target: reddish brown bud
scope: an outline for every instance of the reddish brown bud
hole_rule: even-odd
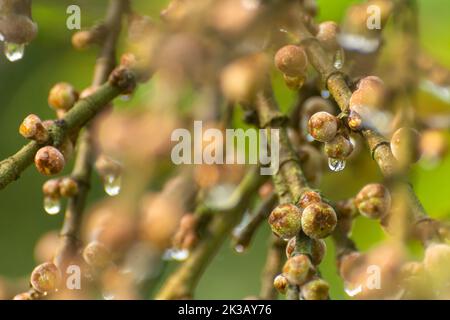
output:
[[[293,45],[287,45],[278,50],[275,56],[275,66],[284,74],[290,77],[295,77],[304,76],[305,71],[308,63],[308,59],[304,49],[301,47]]]
[[[36,140],[38,143],[42,143],[48,140],[49,135],[40,118],[34,114],[30,114],[30,115],[26,117],[20,126],[19,131],[21,135],[28,139]]]
[[[53,198],[59,198],[61,194],[60,193],[59,184],[60,186],[60,180],[58,179],[49,179],[51,180],[47,180],[43,185],[42,190],[44,195]]]
[[[111,261],[111,256],[109,250],[99,242],[95,241],[88,244],[83,251],[83,257],[86,263],[91,266],[95,268],[102,269],[106,267]]]
[[[277,275],[274,280],[274,284],[273,284],[276,290],[281,294],[286,294],[287,288],[289,283],[286,277],[282,275]]]
[[[334,116],[326,112],[318,112],[312,116],[309,120],[308,125],[309,132],[314,139],[318,141],[325,142],[331,141],[335,137],[337,133],[338,127],[338,119]]]
[[[325,152],[329,158],[343,160],[350,156],[350,155],[353,151],[353,146],[349,139],[341,135],[337,135],[334,139],[326,143],[324,148]]]
[[[307,191],[302,194],[299,200],[298,205],[300,208],[304,209],[311,204],[316,203],[318,203],[322,201],[322,199],[319,193],[315,191]]]
[[[47,146],[38,150],[35,156],[34,162],[37,169],[41,174],[46,175],[53,175],[57,174],[62,171],[65,165],[65,161],[64,157],[61,152],[57,149],[51,146]]]
[[[318,27],[318,32],[316,36],[316,37],[326,49],[334,53],[335,51],[339,49],[339,45],[337,41],[337,37],[339,32],[339,28],[338,24],[332,21],[325,21],[327,22],[320,23]]]

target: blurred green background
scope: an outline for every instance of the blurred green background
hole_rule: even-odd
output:
[[[27,48],[24,59],[15,63],[9,63],[4,57],[0,57],[0,158],[4,158],[14,153],[25,141],[18,133],[18,127],[24,117],[30,113],[38,114],[42,118],[50,118],[54,116],[47,104],[47,94],[52,85],[59,81],[69,81],[79,89],[89,86],[95,60],[96,49],[79,53],[71,48],[70,40],[72,32],[66,29],[66,7],[71,4],[79,4],[82,10],[82,27],[87,27],[102,18],[107,1],[69,1],[39,0],[34,3],[34,18],[39,24],[39,37]],[[43,212],[41,186],[45,179],[31,168],[22,175],[21,179],[0,192],[0,275],[12,278],[29,274],[34,266],[33,251],[37,239],[46,231],[60,228],[63,215],[49,216]],[[229,244],[224,245],[200,282],[196,298],[207,299],[224,299],[241,298],[258,293],[260,273],[264,264],[269,228],[263,225],[246,254],[236,254]],[[420,0],[420,27],[421,41],[425,49],[450,68],[450,2],[439,0]],[[435,217],[450,218],[450,157],[446,158],[440,165],[432,170],[426,170],[417,165],[412,172],[413,183],[418,194],[428,212]],[[352,169],[351,162],[343,174],[327,173],[323,180],[321,188],[326,196],[332,199],[340,199],[353,196],[365,183],[382,180],[372,161],[364,174]],[[384,236],[378,224],[364,219],[357,219],[353,235],[360,249],[365,250],[382,240]],[[344,299],[345,295],[341,281],[336,275],[333,247],[329,241],[327,257],[321,268],[323,275],[331,284],[331,295],[333,299]],[[319,0],[320,20],[340,20],[347,6],[358,1],[342,0]],[[160,11],[168,1],[164,0],[134,1],[136,10],[157,19]],[[104,196],[98,177],[94,177],[94,182],[89,202]],[[438,105],[439,109],[448,110],[448,106],[424,93],[420,103]],[[282,105],[288,104],[293,95],[283,88],[277,94]]]

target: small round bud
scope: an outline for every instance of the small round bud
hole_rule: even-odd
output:
[[[287,45],[278,50],[275,56],[275,66],[284,74],[290,77],[295,77],[304,76],[305,71],[308,63],[308,59],[304,49],[301,47],[293,45]]]
[[[300,209],[296,206],[292,204],[283,204],[276,207],[271,213],[269,217],[269,223],[273,232],[278,236],[283,239],[288,239],[294,237],[301,229],[301,221],[302,213]]]
[[[55,84],[50,91],[48,99],[48,102],[51,107],[56,110],[62,110],[67,111],[71,109],[74,105],[78,99],[78,94],[72,85],[63,82]]]
[[[300,285],[304,284],[308,280],[312,274],[314,270],[314,268],[308,256],[301,254],[292,257],[288,259],[283,267],[283,274],[291,284]]]
[[[338,119],[334,116],[326,112],[318,112],[312,116],[309,120],[308,125],[309,132],[314,139],[321,142],[327,142],[332,140],[336,136],[338,128]]]
[[[425,269],[428,273],[433,279],[435,283],[439,284],[448,284],[450,280],[450,275],[449,271],[450,265],[450,245],[446,244],[434,243],[429,245],[425,251],[425,255],[423,261]]]
[[[53,198],[59,198],[61,194],[60,193],[60,180],[58,179],[49,179],[51,180],[47,180],[43,185],[42,190],[44,195]]]
[[[299,200],[298,205],[300,208],[304,209],[309,206],[309,205],[314,203],[318,203],[322,201],[322,199],[319,193],[315,191],[307,191],[302,194]]]
[[[102,269],[106,267],[111,261],[111,255],[108,249],[102,244],[96,241],[90,243],[84,248],[83,253],[83,258],[88,265],[98,269]]]
[[[380,184],[369,184],[364,187],[357,195],[355,199],[355,204],[359,211],[362,215],[368,218],[375,219],[380,219],[387,214],[390,208],[391,202],[391,197],[389,192],[386,187]]]
[[[313,96],[315,97],[308,98],[303,104],[300,111],[301,112],[301,116],[307,119],[308,120],[316,113],[320,112],[324,112],[333,113],[334,109],[334,108],[330,102],[330,101],[325,99],[321,97]]]
[[[314,239],[320,239],[325,238],[331,234],[335,228],[337,224],[337,217],[335,212],[333,208],[327,204],[323,203],[314,203],[303,210],[302,216],[301,223],[303,231],[305,234]]]
[[[79,191],[78,184],[73,178],[69,177],[64,177],[66,178],[61,179],[59,184],[60,192],[61,196],[69,198],[75,196],[78,192]]]
[[[329,288],[330,290],[329,284],[325,281],[321,279],[315,279],[308,282],[301,287],[301,293],[304,299],[307,300],[327,300],[329,297]]]
[[[315,265],[319,265],[322,261],[326,253],[326,245],[324,240],[320,239],[311,239],[311,262]],[[296,238],[296,237],[290,239],[286,247],[286,255],[288,259],[295,254]]]
[[[410,128],[399,128],[393,135],[391,139],[391,150],[394,156],[402,165],[409,164],[417,162],[420,158],[420,135],[417,130]]]
[[[48,133],[41,120],[39,117],[33,114],[28,115],[21,124],[19,130],[20,133],[23,137],[37,141],[38,143],[42,143],[48,140]]]
[[[345,137],[341,135],[337,135],[334,139],[326,143],[325,144],[324,148],[325,152],[329,158],[338,159],[345,159],[350,156],[350,155],[353,151],[353,145],[350,141],[350,140]]]
[[[281,294],[286,294],[287,288],[289,283],[286,277],[282,275],[279,275],[275,277],[274,282],[273,284],[275,289]]]
[[[316,37],[327,50],[331,51],[335,51],[339,49],[339,45],[337,41],[337,37],[339,33],[339,28],[338,24],[332,21],[325,21],[327,22],[320,23],[318,27],[318,32],[316,36]]]
[[[35,156],[34,162],[37,169],[41,174],[46,175],[53,175],[57,174],[62,171],[65,165],[65,161],[64,157],[60,151],[54,147],[50,146],[46,146],[38,150]]]
[[[77,32],[73,34],[71,41],[73,46],[76,50],[84,50],[86,49],[95,42],[95,36],[92,30],[83,30]]]
[[[51,292],[55,291],[58,287],[61,279],[61,275],[59,270],[53,263],[47,262],[36,267],[33,271],[31,275],[31,279],[30,281],[33,288],[37,291],[43,293]]]
[[[363,120],[360,114],[355,111],[351,110],[351,111],[348,117],[348,122],[347,120],[348,125],[351,130],[358,131],[362,129],[363,121]]]
[[[386,95],[386,91],[384,83],[380,78],[374,76],[370,76],[360,80],[358,85],[358,89],[353,93],[350,100],[349,105],[351,109],[356,108],[366,107],[375,109],[379,109],[383,107],[385,102]]]
[[[351,281],[355,275],[359,270],[366,262],[366,256],[357,251],[353,251],[347,254],[346,254],[339,259],[339,273],[341,277],[342,277],[344,281]]]

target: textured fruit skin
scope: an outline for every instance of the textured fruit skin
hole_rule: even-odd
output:
[[[43,184],[42,190],[44,195],[53,198],[58,198],[61,196],[59,187],[60,181],[59,179],[50,179]]]
[[[47,262],[36,267],[32,272],[30,282],[32,286],[35,290],[39,292],[44,293],[55,291],[58,287],[59,283],[61,280],[61,275],[59,269],[53,263]]]
[[[19,132],[23,137],[37,141],[38,143],[42,143],[48,140],[49,136],[47,130],[41,120],[37,115],[31,114],[24,119],[19,128]]]
[[[301,290],[301,294],[304,299],[307,300],[327,300],[329,297],[329,290],[330,288],[329,284],[325,281],[321,279],[313,279],[302,286]]]
[[[326,112],[322,111],[314,114],[308,121],[308,130],[311,136],[316,140],[322,142],[327,142],[333,140],[337,134],[338,126],[338,119],[334,116]]]
[[[284,74],[290,77],[294,77],[303,76],[306,69],[308,63],[308,59],[304,49],[298,46],[292,45],[287,45],[278,50],[275,56],[275,66]]]
[[[304,192],[301,196],[298,203],[298,206],[303,209],[313,203],[317,203],[322,201],[322,199],[319,193],[315,191],[306,191],[308,192]]]
[[[421,157],[420,146],[420,135],[418,131],[412,128],[399,128],[393,135],[391,139],[391,150],[395,158],[403,165],[412,163],[416,163]]]
[[[72,85],[62,82],[53,86],[49,93],[48,102],[49,106],[56,110],[62,110],[67,111],[71,109],[74,105],[78,99],[78,94]]]
[[[50,146],[46,146],[38,150],[35,156],[35,163],[36,167],[41,174],[46,175],[53,175],[57,174],[62,171],[65,165],[65,160],[63,154],[59,150],[54,147]]]
[[[289,284],[287,279],[286,277],[282,275],[279,275],[275,277],[274,282],[274,286],[279,293],[281,294],[285,294],[287,290],[288,284]]]
[[[321,239],[325,238],[330,235],[335,228],[337,224],[337,217],[335,212],[333,208],[327,204],[323,203],[314,203],[305,208],[302,214],[302,226],[303,232],[311,238],[316,239]]]
[[[328,157],[330,158],[343,160],[350,156],[353,151],[354,148],[350,140],[345,137],[341,135],[337,135],[334,139],[326,143],[325,142],[324,150]]]
[[[381,184],[369,184],[364,187],[357,195],[355,198],[355,204],[361,214],[366,217],[373,219],[380,219],[387,214],[390,208],[391,204],[391,197],[388,189]]]
[[[297,255],[288,259],[283,267],[283,274],[288,280],[291,284],[300,285],[304,284],[310,277],[314,269],[309,257],[301,254],[302,255]]]
[[[268,220],[272,230],[276,235],[283,239],[288,239],[294,237],[301,229],[301,221],[302,213],[300,209],[296,206],[292,204],[284,204],[276,207],[271,213]]]

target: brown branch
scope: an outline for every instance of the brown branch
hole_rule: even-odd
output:
[[[352,93],[346,81],[346,75],[336,70],[329,58],[325,50],[304,25],[300,23],[299,30],[300,40],[303,42],[310,61],[313,66],[321,76],[331,94],[344,114],[349,114],[349,103]],[[396,160],[392,154],[388,140],[376,131],[371,129],[364,129],[361,133],[367,142],[373,158],[377,163],[383,175],[390,180],[396,177],[398,173],[398,165]],[[427,215],[425,211],[409,183],[404,182],[412,215],[418,221]]]
[[[251,169],[246,175],[230,197],[227,208],[222,211],[215,212],[212,220],[206,231],[206,235],[190,254],[189,258],[179,266],[177,270],[166,280],[156,297],[156,299],[166,300],[175,299],[192,298],[196,286],[202,274],[217,252],[219,248],[234,226],[241,218],[250,199],[265,180],[265,176],[259,175],[259,167]]]
[[[90,139],[90,131],[87,127],[78,138],[78,151],[76,156],[75,165],[71,175],[77,182],[79,186],[78,194],[74,197],[69,199],[65,215],[64,223],[60,233],[61,243],[55,256],[55,263],[58,267],[63,266],[67,259],[71,258],[78,248],[79,240],[78,240],[82,214],[84,210],[87,194],[89,189],[93,158],[93,148]],[[109,75],[116,65],[116,47],[122,24],[122,17],[129,5],[128,0],[111,0],[107,12],[105,23],[107,34],[105,38],[96,64],[92,85],[95,87],[101,85],[107,81]]]

